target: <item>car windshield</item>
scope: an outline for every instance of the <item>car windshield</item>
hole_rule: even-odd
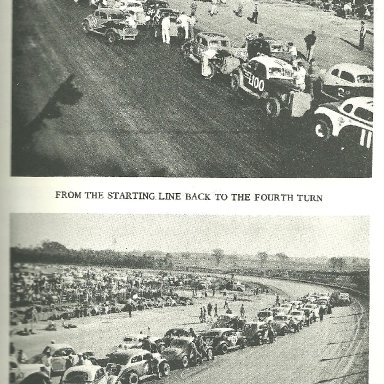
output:
[[[175,339],[171,341],[170,347],[177,348],[184,348],[188,345],[188,341],[187,340],[179,339]]]
[[[111,363],[123,365],[127,365],[131,357],[131,355],[127,354],[111,354],[109,357],[109,363]]]
[[[127,7],[142,7],[142,4],[140,3],[127,3]]]
[[[285,316],[277,316],[276,315],[275,320],[286,321],[287,319],[287,317]]]
[[[116,14],[110,14],[111,19],[117,20],[124,19],[124,14],[120,13]]]
[[[71,371],[73,372],[69,372],[64,380],[65,383],[71,383],[78,384],[90,382],[90,380],[87,372],[81,371]]]
[[[222,47],[227,47],[228,45],[228,41],[224,40],[212,40],[209,42],[209,46],[213,48]]]
[[[136,342],[140,340],[136,337],[128,336],[124,338],[124,342]]]
[[[293,77],[293,73],[290,69],[279,67],[270,67],[269,70],[269,75],[271,78],[275,78],[287,77],[291,78]]]
[[[282,45],[276,44],[272,44],[274,45],[270,45],[270,48],[271,52],[275,52],[273,53],[280,52],[284,52],[284,49]]]
[[[258,317],[266,317],[271,316],[271,313],[266,311],[264,312],[265,311],[261,312],[258,313]]]
[[[368,75],[368,74],[366,75],[358,75],[357,78],[357,83],[373,83],[373,74]]]
[[[212,332],[207,332],[202,335],[205,337],[216,337],[220,335],[220,332],[218,331],[210,331]]]
[[[292,315],[301,315],[303,314],[299,311],[294,311],[293,310]]]

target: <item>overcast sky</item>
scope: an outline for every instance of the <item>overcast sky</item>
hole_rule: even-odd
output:
[[[367,217],[282,217],[218,216],[154,215],[106,215],[84,214],[12,214],[11,219],[11,246],[37,246],[44,240],[57,241],[69,248],[78,249],[82,248],[126,250],[158,250],[166,252],[188,251],[193,252],[210,252],[215,248],[222,248],[226,253],[253,254],[262,251],[272,254],[283,252],[292,257],[342,256],[347,257],[369,257],[369,223]]]

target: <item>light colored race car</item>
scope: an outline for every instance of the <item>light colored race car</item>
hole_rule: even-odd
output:
[[[155,377],[159,378],[169,376],[170,370],[170,366],[167,360],[162,357],[159,353],[151,353],[145,350],[139,349],[129,349],[131,350],[118,351],[109,355],[109,361],[107,365],[106,370],[109,375],[108,384],[135,384],[142,380]]]
[[[67,344],[63,343],[55,343],[46,346],[43,350],[43,353],[34,356],[29,359],[27,363],[38,363],[42,364],[44,355],[48,352],[51,357],[51,376],[62,374],[66,369],[69,357],[75,364],[79,361],[78,355],[75,351],[73,347]]]
[[[108,384],[108,376],[105,370],[101,367],[97,365],[81,365],[79,366],[75,366],[68,369],[65,372],[60,383],[63,384]]]
[[[138,25],[146,25],[146,24],[150,19],[150,17],[146,15],[143,7],[143,3],[139,1],[137,1],[121,0],[119,8],[122,12],[127,13],[130,11],[134,12],[134,14],[136,21]]]
[[[313,303],[314,304],[306,304],[304,307],[304,309],[310,309],[313,313],[313,320],[316,321],[319,316],[319,309],[320,309],[318,305]]]
[[[214,354],[226,354],[228,351],[241,348],[245,348],[247,345],[247,340],[241,332],[236,331],[231,328],[212,328],[212,329],[201,333],[202,338],[203,338],[207,345],[212,346]]]
[[[304,325],[305,321],[305,315],[304,311],[294,309],[296,310],[292,310],[291,314],[290,314],[293,320],[294,319],[298,324],[300,330]]]
[[[323,104],[318,107],[314,114],[314,124],[312,128],[315,138],[325,142],[329,141],[332,138],[338,138],[339,141],[344,144],[351,142],[363,148],[371,149],[373,144],[373,98],[367,97],[356,97],[340,102],[336,102]]]
[[[341,63],[331,67],[328,71],[320,75],[317,86],[315,86],[315,97],[320,98],[320,99],[325,96],[328,100],[335,101],[342,100],[353,97],[362,96],[373,97],[373,71],[368,67],[356,64],[348,63]]]
[[[120,10],[112,8],[102,8],[94,11],[95,12],[85,18],[82,23],[82,28],[85,33],[95,33],[104,36],[108,44],[113,44],[119,41],[134,41],[138,33],[137,29],[129,26],[125,20],[125,14]]]
[[[268,323],[269,321],[273,321],[274,314],[272,310],[262,310],[257,313],[257,317],[259,321]]]
[[[292,309],[292,304],[288,303],[284,303],[280,305],[280,313],[285,313],[283,314],[289,315]]]
[[[11,357],[10,356],[9,363],[9,383],[12,384],[19,384],[20,382],[31,374],[40,371],[40,368],[44,366],[43,364],[28,364],[30,363],[23,364],[19,364],[15,358]]]
[[[204,60],[207,60],[207,64],[203,68],[202,72],[203,76],[209,79],[220,73],[229,75],[232,71],[240,65],[240,60],[246,61],[247,57],[247,52],[246,48],[235,47],[230,40],[229,37],[224,34],[216,32],[201,32],[196,35],[194,39],[187,42],[182,46],[182,53],[185,58],[199,64],[203,64]],[[238,286],[234,285],[233,290],[244,291],[245,286],[240,285]]]
[[[126,336],[125,336],[122,343],[116,346],[111,350],[113,351],[124,350],[134,348],[141,348],[143,344],[143,340],[147,338],[149,339],[151,343],[156,344],[157,347],[160,352],[164,347],[164,342],[163,342],[161,337],[152,336],[141,334],[131,334]]]
[[[262,108],[267,116],[271,118],[276,118],[281,115],[282,110],[287,110],[292,117],[300,117],[310,110],[312,100],[310,95],[300,91],[299,87],[295,84],[294,71],[291,65],[283,60],[263,55],[260,55],[253,58],[236,69],[231,73],[231,87],[234,92],[241,93],[260,100]]]

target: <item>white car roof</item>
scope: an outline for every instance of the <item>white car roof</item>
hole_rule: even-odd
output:
[[[65,379],[69,373],[74,372],[84,372],[88,373],[88,376],[90,380],[93,380],[97,371],[101,368],[99,365],[80,365],[78,366],[74,366],[67,369],[63,377],[63,381],[65,381]]]
[[[340,63],[333,66],[328,70],[329,72],[335,69],[344,70],[349,72],[356,76],[357,75],[367,74],[368,75],[373,74],[372,70],[366,66],[361,65],[352,63]]]
[[[280,59],[264,55],[260,55],[251,59],[250,62],[254,61],[259,62],[263,64],[268,68],[273,67],[283,68],[293,70],[292,66],[288,63]]]

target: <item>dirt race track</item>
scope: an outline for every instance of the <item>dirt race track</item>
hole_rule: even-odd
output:
[[[217,357],[214,361],[206,362],[199,366],[171,372],[170,377],[161,381],[168,384],[191,383],[214,383],[218,381],[224,384],[262,383],[267,384],[318,384],[322,383],[341,384],[361,384],[368,383],[369,333],[369,311],[368,300],[355,297],[350,307],[334,308],[333,313],[325,316],[323,323],[317,322],[297,333],[279,337],[274,344],[248,348]],[[207,302],[218,303],[219,314],[223,313],[223,297],[200,299],[194,306],[149,310],[141,312],[135,312],[130,320],[126,313],[72,320],[79,327],[68,331],[60,327],[56,332],[38,330],[36,335],[26,337],[13,335],[11,338],[17,349],[23,348],[29,356],[40,352],[53,338],[56,343],[67,342],[71,344],[78,350],[92,350],[101,355],[120,342],[125,334],[144,331],[150,326],[152,335],[161,335],[171,327],[193,328],[197,330],[204,329],[205,325],[198,322],[199,307]],[[308,293],[327,291],[324,287],[293,282],[259,279],[253,279],[273,287],[293,299]],[[245,302],[246,316],[252,319],[258,310],[271,305],[274,301],[274,295],[262,294],[251,302]],[[235,314],[239,312],[240,302],[229,303]],[[58,383],[60,378],[54,378],[54,384]]]
[[[12,174],[18,176],[165,176],[188,177],[366,177],[371,175],[371,160],[362,161],[360,156],[328,146],[320,146],[312,141],[308,134],[309,122],[267,122],[252,104],[246,104],[230,92],[228,80],[205,81],[199,74],[199,68],[183,61],[178,45],[165,46],[144,31],[136,43],[109,46],[97,35],[85,35],[81,29],[81,20],[91,12],[86,3],[77,6],[70,0],[14,1],[13,77],[13,129]],[[237,29],[228,21],[233,19],[232,5],[220,11],[217,19],[207,17],[208,4],[199,2],[199,27],[224,31],[233,36],[243,36],[251,30],[244,17]],[[359,53],[353,45],[344,43],[339,35],[335,35],[335,62],[341,61],[340,53],[345,60],[369,64],[372,53],[371,35],[367,39],[367,52]],[[285,34],[280,25],[283,19],[276,14],[276,24],[269,23],[263,30],[273,36],[294,39],[295,33],[299,42],[308,28],[290,19],[289,33]],[[290,15],[310,11],[312,21],[321,20],[320,27],[334,26],[338,34],[342,20],[328,19],[316,10],[291,5]],[[356,21],[346,21],[345,36],[353,34]],[[273,17],[273,2],[265,5],[265,17]],[[329,57],[325,44],[319,44],[318,51],[323,58]],[[172,4],[188,10],[189,4],[174,0]],[[329,36],[324,34],[324,40],[333,43]],[[213,28],[216,21],[221,27]]]

